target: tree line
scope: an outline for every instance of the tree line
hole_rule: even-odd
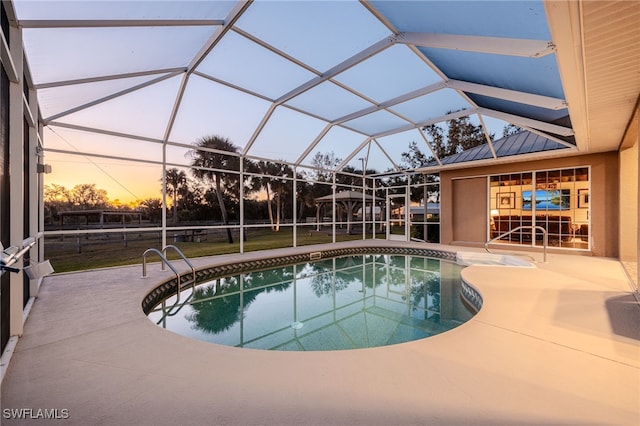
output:
[[[309,215],[315,215],[315,199],[331,194],[334,179],[332,170],[343,161],[332,152],[315,154],[311,162],[313,167],[296,173],[295,195],[293,182],[294,168],[281,161],[253,160],[239,155],[240,149],[227,138],[219,135],[210,135],[198,139],[187,155],[190,162],[190,174],[177,168],[167,169],[163,180],[167,196],[171,199],[169,219],[172,223],[196,221],[215,221],[227,225],[240,219],[240,199],[244,199],[243,205],[245,222],[268,217],[273,230],[278,231],[283,220],[292,218],[296,202],[298,221]],[[163,203],[159,197],[142,200],[135,206],[119,206],[109,201],[106,191],[98,188],[93,184],[81,184],[69,189],[54,183],[44,187],[45,215],[50,222],[56,220],[58,213],[67,210],[111,209],[135,209],[143,211],[151,222],[160,222]],[[422,129],[431,141],[429,154],[425,154],[414,140],[410,143],[407,151],[401,154],[401,167],[408,169],[423,167],[435,161],[434,153],[440,158],[480,145],[486,141],[482,128],[471,123],[467,116],[448,121],[448,132],[436,125],[428,126]],[[347,165],[335,176],[335,183],[341,187],[362,188],[362,176],[379,173],[373,169],[361,170]],[[411,199],[417,201],[430,199],[439,202],[439,189],[429,190],[412,186]],[[376,188],[406,186],[406,178],[398,175],[376,181]],[[409,177],[411,184],[439,182],[437,175],[413,175]],[[504,128],[504,135],[521,130],[511,125]],[[231,229],[227,227],[228,242],[233,243]]]

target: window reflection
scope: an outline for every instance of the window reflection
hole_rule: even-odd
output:
[[[581,168],[558,169],[490,176],[489,224],[490,238],[498,237],[521,226],[525,227],[499,239],[500,242],[527,245],[542,245],[543,237],[542,232],[533,233],[529,226],[541,226],[547,231],[550,246],[565,248],[589,249],[589,167]]]

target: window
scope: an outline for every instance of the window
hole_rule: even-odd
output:
[[[525,245],[543,245],[543,235],[541,231],[533,232],[533,227],[540,226],[546,230],[550,246],[568,248],[589,249],[589,167],[549,170],[489,176],[490,193],[488,221],[489,221],[489,238],[501,237],[500,242]],[[511,231],[510,235],[503,235]]]

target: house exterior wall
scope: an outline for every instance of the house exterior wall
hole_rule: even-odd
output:
[[[486,178],[470,178],[468,179],[457,179],[452,182],[452,197],[453,205],[452,209],[453,219],[452,224],[453,240],[458,241],[466,241],[470,242],[486,240],[486,217],[470,215],[467,212],[468,209],[482,210],[487,211],[487,199],[486,194],[487,182]]]
[[[640,124],[640,108],[636,105],[636,111],[626,131],[620,148],[619,157],[620,189],[619,197],[620,201],[619,230],[619,258],[625,262],[635,263],[636,267],[628,271],[630,275],[634,275],[635,285],[637,290],[639,280],[637,268],[637,264],[640,259],[638,249],[640,242],[640,220],[639,216],[640,202],[639,190],[640,186],[638,170],[640,166],[639,144]]]
[[[445,171],[440,172],[441,186],[441,243],[448,244],[482,245],[486,241],[488,217],[487,201],[488,193],[487,177],[491,175],[539,170],[547,170],[590,166],[591,170],[590,178],[591,190],[590,210],[591,238],[592,242],[591,253],[596,256],[619,257],[619,230],[617,224],[620,210],[619,201],[619,169],[618,152],[603,153],[512,163]],[[481,226],[482,230],[474,238],[462,241],[457,239],[458,233],[454,228],[456,224],[464,221]],[[479,187],[454,184],[457,179],[482,178],[485,182],[482,194],[485,200],[482,204],[474,205],[470,202],[478,198]],[[470,200],[469,204],[461,212],[457,207],[455,201],[466,197]]]

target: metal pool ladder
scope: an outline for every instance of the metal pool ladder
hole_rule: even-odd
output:
[[[546,263],[547,261],[547,256],[548,236],[547,231],[543,226],[522,225],[503,233],[498,236],[491,239],[485,242],[485,248],[487,252],[495,254],[494,252],[490,251],[489,246],[493,242],[509,235],[516,231],[523,229],[532,229],[533,233],[534,241],[535,239],[536,230],[541,230],[543,234],[543,262]],[[517,253],[512,253],[513,255],[524,256],[528,257],[535,261],[531,256],[523,254]]]
[[[160,251],[154,248],[147,249],[143,254],[143,261],[142,266],[143,270],[142,274],[142,278],[147,278],[146,267],[146,261],[148,253],[154,253],[158,255],[162,261],[160,269],[165,270],[165,264],[169,267],[176,276],[176,305],[180,300],[180,295],[182,287],[191,284],[193,289],[195,288],[196,274],[195,269],[191,262],[190,262],[179,248],[173,245],[167,245]],[[180,257],[187,263],[191,270],[191,279],[184,282],[182,282],[182,277],[175,267],[173,265],[166,257],[166,251],[170,248],[177,252]]]

